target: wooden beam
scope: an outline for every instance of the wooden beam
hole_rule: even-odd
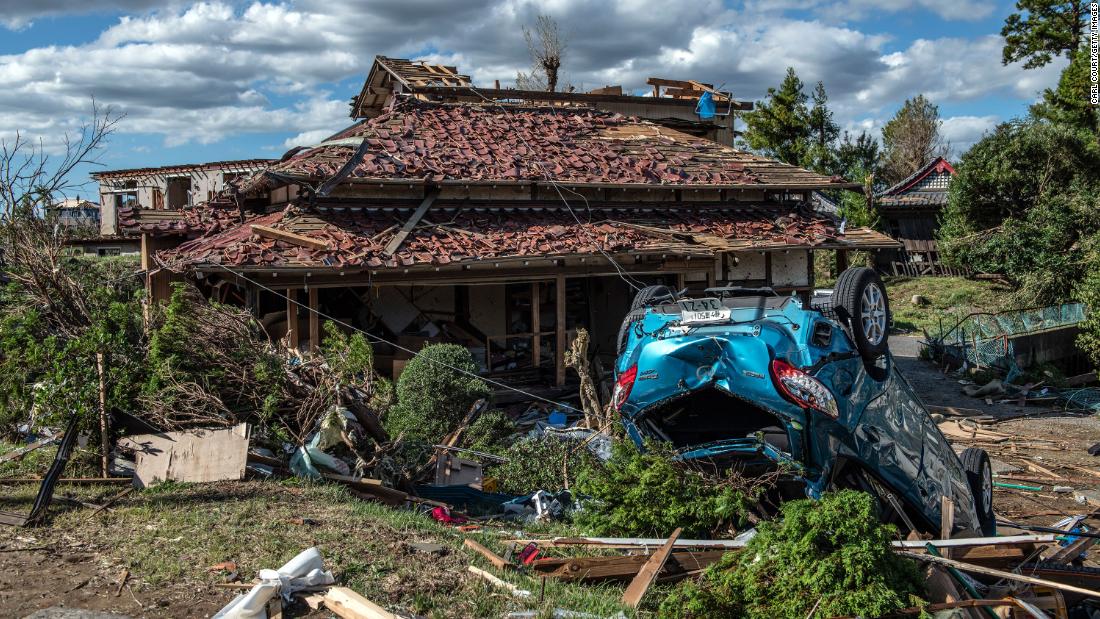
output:
[[[501,557],[471,538],[464,539],[465,546],[479,553],[498,569],[505,569],[515,567],[512,563]]]
[[[555,280],[556,300],[555,304],[556,314],[556,323],[555,328],[556,334],[555,367],[555,385],[560,386],[564,385],[566,375],[564,357],[567,345],[566,322],[566,296],[565,292],[566,278],[560,274]]]
[[[396,619],[397,615],[389,612],[375,604],[356,592],[346,587],[332,587],[325,594],[323,600],[326,608],[343,619]]]
[[[986,575],[1009,580],[1043,586],[1085,595],[1089,597],[1100,597],[1100,592],[1059,582],[1037,578],[997,569],[974,565],[942,557],[906,551],[898,551],[897,554],[919,561],[928,562],[955,568],[961,571]]]
[[[400,247],[409,234],[421,220],[440,193],[440,189],[432,187],[412,215],[395,235],[387,244],[383,252],[387,257],[393,255]]]
[[[622,597],[622,604],[636,609],[647,590],[663,567],[672,551],[674,545],[682,530],[678,527],[669,537],[665,544],[656,552],[652,555],[628,586]]]
[[[941,539],[945,540],[950,539],[954,526],[954,504],[951,498],[942,495],[941,500]],[[941,553],[945,558],[950,558],[950,548],[942,548]]]
[[[286,289],[287,304],[286,305],[287,327],[288,346],[293,350],[297,350],[299,346],[299,324],[296,300],[297,292],[295,289]]]
[[[531,283],[531,330],[533,334],[532,345],[533,364],[536,368],[541,366],[541,338],[538,334],[541,332],[540,299],[540,283],[536,281]]]
[[[308,318],[310,345],[310,350],[313,352],[319,351],[320,345],[319,304],[319,289],[315,287],[308,288],[308,301],[309,313]]]
[[[252,233],[262,237],[282,241],[294,245],[314,249],[329,249],[328,243],[324,241],[299,234],[283,230],[279,230],[271,227],[252,223],[251,228]]]

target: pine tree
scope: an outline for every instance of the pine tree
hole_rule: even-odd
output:
[[[811,135],[807,98],[803,90],[803,83],[797,76],[793,68],[788,68],[785,78],[778,89],[769,87],[766,101],[757,102],[754,111],[745,114],[747,129],[743,138],[751,149],[794,165],[801,165],[808,151]]]
[[[871,176],[874,180],[875,188],[878,189],[881,184],[880,174],[881,160],[881,153],[878,141],[866,131],[862,131],[854,140],[848,132],[844,133],[836,149],[836,156],[838,173],[848,180],[855,182],[862,182],[866,176]]]
[[[948,149],[940,134],[942,122],[939,117],[938,107],[921,94],[912,99],[907,99],[897,113],[882,129],[882,138],[884,154],[883,171],[883,182],[888,186],[902,180],[936,157],[946,156]]]
[[[823,83],[819,81],[812,95],[813,106],[810,110],[808,116],[808,123],[812,134],[807,156],[803,162],[804,166],[823,174],[829,174],[842,173],[838,166],[834,145],[840,131],[839,127],[833,119],[833,113],[827,106],[828,98]]]
[[[1031,113],[1036,117],[1059,123],[1063,123],[1088,130],[1095,134],[1100,134],[1100,109],[1090,104],[1090,59],[1087,51],[1079,51],[1063,71],[1056,89],[1045,89],[1043,96],[1043,100],[1031,107]]]
[[[1005,65],[1023,60],[1026,69],[1042,67],[1052,61],[1054,57],[1064,55],[1072,59],[1082,44],[1088,24],[1090,0],[1061,1],[1039,0],[1020,0],[1016,2],[1017,12],[1007,17],[1001,33],[1005,41],[1002,60]]]

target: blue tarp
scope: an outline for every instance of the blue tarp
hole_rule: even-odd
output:
[[[715,117],[716,113],[716,105],[710,92],[704,92],[697,104],[695,112],[702,119],[710,119]]]

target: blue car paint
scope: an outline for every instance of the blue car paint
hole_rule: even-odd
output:
[[[781,451],[758,437],[721,437],[696,445],[683,446],[678,456],[687,459],[732,455],[776,462],[805,484],[806,494],[816,499],[830,484],[834,467],[840,458],[856,462],[921,515],[929,528],[939,525],[941,495],[955,499],[958,529],[978,530],[977,511],[960,461],[887,354],[879,381],[870,373],[846,332],[818,311],[805,309],[796,297],[776,298],[750,306],[730,308],[730,318],[718,324],[683,326],[675,304],[648,309],[629,328],[624,348],[616,363],[616,376],[636,365],[637,374],[629,395],[619,410],[628,435],[641,447],[647,435],[639,423],[673,401],[707,389],[714,389],[775,415],[787,433],[788,452]],[[771,360],[780,359],[808,373],[824,384],[835,397],[839,414],[836,419],[788,401],[779,392],[770,374]],[[828,344],[814,343],[814,328],[830,332]]]

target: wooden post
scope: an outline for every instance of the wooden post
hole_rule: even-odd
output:
[[[950,539],[954,523],[954,505],[952,499],[946,496],[941,496],[941,532],[940,537],[944,540]],[[950,549],[946,548],[941,548],[941,554],[946,558],[950,558]]]
[[[287,315],[287,324],[288,346],[293,350],[297,350],[299,346],[299,325],[296,301],[296,290],[292,289],[286,289],[287,305],[286,313]]]
[[[567,344],[566,329],[566,296],[565,292],[566,280],[564,276],[560,275],[555,278],[556,300],[556,348],[555,352],[556,364],[556,377],[555,384],[561,387],[565,382],[565,369],[564,357]]]
[[[101,446],[101,474],[104,478],[108,476],[109,444],[109,431],[107,415],[106,398],[105,361],[105,355],[101,352],[97,352],[96,357],[99,387],[99,403],[100,407],[99,416]]]
[[[314,352],[318,351],[320,346],[319,304],[319,291],[315,286],[308,289],[309,323],[310,350]]]
[[[532,346],[533,364],[535,368],[540,367],[541,363],[541,339],[540,334],[541,330],[540,301],[540,283],[536,281],[531,283],[531,328],[533,335]]]

